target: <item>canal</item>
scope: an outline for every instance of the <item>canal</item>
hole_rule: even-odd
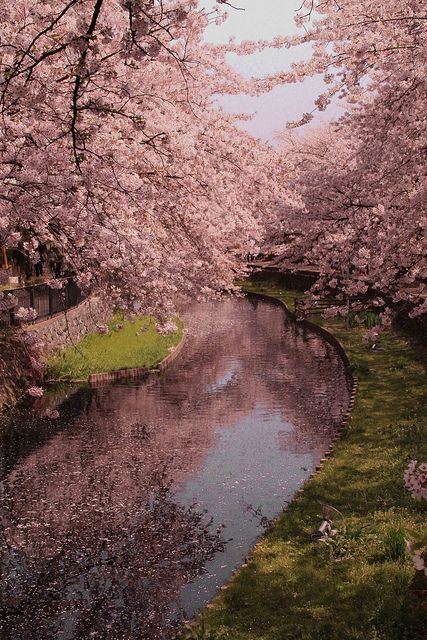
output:
[[[38,407],[21,407],[0,432],[1,510],[0,549],[2,570],[0,584],[0,637],[5,640],[64,640],[91,639],[168,640],[175,638],[184,620],[193,617],[212,597],[242,562],[271,520],[279,514],[315,468],[339,426],[348,405],[350,384],[342,361],[329,343],[288,317],[280,306],[249,297],[189,306],[183,315],[188,334],[183,351],[164,374],[152,374],[139,383],[97,388],[85,386],[51,389]],[[57,420],[44,416],[47,407],[60,411]]]

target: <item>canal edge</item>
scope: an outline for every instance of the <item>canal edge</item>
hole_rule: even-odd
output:
[[[275,527],[282,516],[298,499],[304,492],[306,487],[314,477],[318,475],[326,463],[334,453],[336,444],[346,434],[348,426],[355,403],[359,384],[358,378],[352,373],[350,360],[342,344],[334,335],[322,327],[305,319],[299,319],[296,314],[289,309],[285,302],[272,295],[250,291],[244,291],[245,297],[254,297],[280,306],[290,318],[321,336],[335,348],[343,363],[350,383],[349,388],[349,403],[341,423],[331,441],[329,448],[323,455],[312,474],[306,479],[301,488],[296,491],[293,497],[283,508],[278,516],[270,521],[269,525],[248,553],[243,563],[234,569],[227,582],[220,586],[216,594],[194,618],[186,621],[187,631],[197,627],[203,611],[215,608],[215,602],[229,587],[237,577],[247,566],[252,556],[262,548],[262,539],[271,529]],[[178,638],[186,639],[185,630]]]
[[[356,399],[358,390],[358,378],[353,374],[350,360],[343,345],[332,333],[320,326],[306,319],[301,319],[292,311],[288,307],[285,302],[274,296],[262,293],[245,291],[245,296],[252,296],[281,306],[289,317],[296,322],[321,336],[332,346],[333,346],[343,362],[349,382],[349,402],[345,413],[337,432],[333,437],[329,448],[324,454],[314,471],[307,479],[291,501],[283,510],[284,512],[299,493],[303,493],[305,486],[322,468],[324,464],[334,451],[334,446],[342,437],[346,432],[349,424]]]

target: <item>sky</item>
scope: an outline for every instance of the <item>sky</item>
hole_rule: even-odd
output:
[[[278,132],[283,129],[287,121],[298,120],[304,112],[310,112],[314,107],[314,100],[325,87],[321,77],[308,78],[302,83],[276,87],[270,92],[259,97],[252,97],[242,94],[235,96],[221,96],[220,103],[228,111],[238,113],[257,113],[253,120],[239,123],[241,127],[256,137],[274,143],[274,139]],[[244,10],[234,10],[230,7],[225,7],[229,16],[226,22],[219,26],[213,24],[208,27],[205,34],[206,40],[217,43],[227,43],[231,36],[235,36],[237,44],[243,40],[269,39],[279,35],[292,35],[298,32],[294,22],[294,15],[301,5],[301,0],[230,0],[231,4]],[[286,50],[268,49],[250,56],[229,55],[229,61],[233,66],[247,77],[260,76],[289,68],[290,63],[309,58],[310,44],[300,47]],[[339,105],[329,107],[328,111],[316,114],[314,122],[326,121],[340,110]],[[201,0],[200,5],[208,9],[215,5],[215,0]]]

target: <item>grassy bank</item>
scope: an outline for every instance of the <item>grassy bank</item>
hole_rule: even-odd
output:
[[[130,321],[117,315],[108,323],[109,330],[108,334],[91,333],[77,344],[51,357],[48,361],[48,376],[57,379],[86,379],[89,375],[94,373],[114,371],[126,368],[141,367],[153,368],[170,353],[170,348],[177,345],[182,338],[183,326],[181,321],[177,320],[178,332],[164,336],[156,331],[155,320],[149,317],[139,318],[134,321]]]
[[[187,636],[192,638],[246,640],[416,640],[427,637],[427,606],[423,602],[422,581],[405,549],[405,539],[415,539],[426,530],[427,504],[415,501],[404,487],[403,474],[409,459],[427,460],[427,428],[426,349],[393,332],[385,333],[381,339],[382,351],[372,352],[362,342],[363,329],[357,328],[346,330],[341,321],[319,321],[343,343],[359,381],[358,397],[347,432],[322,470],[311,480],[256,547],[245,567],[241,569],[227,588],[202,615],[197,626]],[[344,515],[335,522],[339,534],[328,543],[310,543],[310,535],[319,523],[322,503],[332,504]],[[295,294],[264,283],[249,283],[248,288],[280,298],[291,307]]]

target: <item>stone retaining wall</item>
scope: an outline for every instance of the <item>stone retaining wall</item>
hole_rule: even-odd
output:
[[[101,298],[92,297],[85,300],[77,306],[50,319],[24,327],[26,331],[33,332],[44,342],[43,352],[48,353],[71,345],[77,342],[89,333],[95,330],[96,324],[103,324],[110,318],[112,313],[110,308]]]
[[[36,383],[36,375],[31,363],[30,354],[26,346],[17,336],[9,335],[0,336],[0,410],[5,406],[15,404],[16,400],[21,396],[30,385]]]

